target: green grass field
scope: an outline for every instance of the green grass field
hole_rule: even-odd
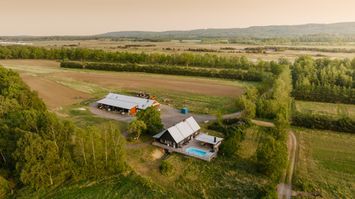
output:
[[[339,133],[327,131],[300,129],[296,129],[296,134],[299,146],[298,156],[294,180],[294,184],[297,189],[303,191],[316,193],[316,192],[320,193],[323,198],[353,198],[355,195],[355,137],[351,134]]]
[[[335,117],[348,116],[351,118],[355,119],[355,105],[345,104],[324,103],[320,102],[297,101],[296,101],[296,110],[300,112],[307,113],[312,113],[324,115],[329,115]]]

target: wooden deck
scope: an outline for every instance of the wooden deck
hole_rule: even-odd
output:
[[[154,141],[152,144],[159,147],[163,148],[169,151],[170,152],[175,152],[183,154],[189,156],[193,157],[210,162],[213,158],[217,157],[217,151],[213,152],[210,152],[211,149],[200,145],[199,142],[194,139],[192,139],[189,143],[185,144],[182,148],[174,148],[158,142]],[[203,150],[207,152],[208,153],[204,156],[199,156],[195,154],[186,152],[188,151],[185,150],[190,147],[191,147]]]

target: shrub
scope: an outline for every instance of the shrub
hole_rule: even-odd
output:
[[[159,110],[158,110],[154,107],[149,107],[148,109],[142,110],[137,113],[137,120],[141,120],[142,121],[146,124],[146,128],[145,132],[151,135],[153,135],[160,132],[163,128],[163,125],[161,119]]]
[[[160,166],[160,171],[162,175],[169,176],[174,172],[174,169],[172,164],[166,160],[162,161],[162,162]]]

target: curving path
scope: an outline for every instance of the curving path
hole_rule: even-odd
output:
[[[283,198],[290,199],[292,195],[292,180],[295,164],[297,145],[297,141],[296,136],[295,136],[293,131],[290,131],[288,137],[288,159],[289,165],[284,174],[281,182],[277,187],[278,197],[279,199]]]

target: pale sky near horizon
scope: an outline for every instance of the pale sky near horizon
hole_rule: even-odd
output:
[[[0,35],[87,35],[103,33],[113,31],[139,30],[148,31],[181,30],[187,30],[203,28],[234,28],[261,25],[289,25],[311,23],[327,23],[355,21],[355,0],[0,0]]]

